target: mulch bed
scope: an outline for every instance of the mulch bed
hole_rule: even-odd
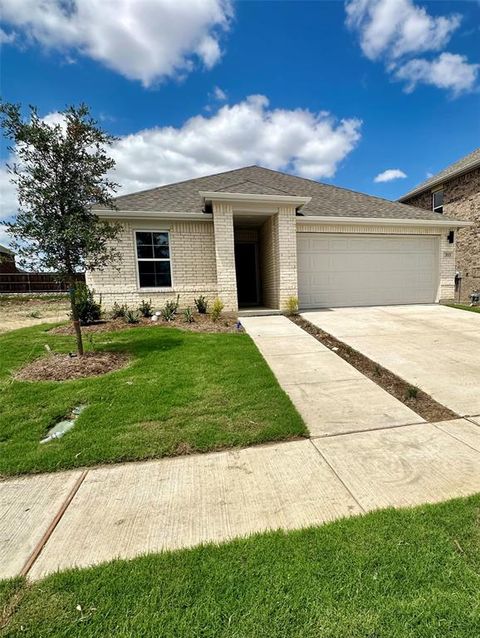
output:
[[[154,328],[160,326],[165,327],[169,327],[196,332],[213,333],[235,333],[239,331],[236,326],[237,320],[236,315],[224,314],[215,322],[207,314],[194,314],[194,322],[190,323],[185,322],[182,313],[179,313],[173,321],[168,322],[159,317],[157,321],[153,321],[149,318],[140,317],[138,323],[127,323],[123,318],[107,319],[91,324],[82,327],[82,332],[88,333],[114,332],[132,328],[145,327],[149,327]],[[75,334],[72,324],[66,324],[52,329],[50,333],[61,335],[73,335]]]
[[[351,347],[315,326],[301,317],[296,315],[290,317],[291,320],[362,373],[411,409],[428,422],[435,422],[460,418],[451,410],[435,401],[432,397],[419,389],[409,384],[402,379]]]
[[[128,354],[116,352],[87,352],[82,357],[65,354],[50,354],[35,360],[23,368],[16,374],[16,378],[20,380],[41,381],[63,381],[101,375],[124,367],[129,361]]]

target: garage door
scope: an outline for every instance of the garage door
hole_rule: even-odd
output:
[[[420,236],[340,235],[321,233],[297,233],[299,302],[302,308],[354,306],[392,304],[431,303],[436,301],[439,278],[439,239],[435,237]]]

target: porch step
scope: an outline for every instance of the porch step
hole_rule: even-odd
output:
[[[260,316],[277,315],[282,315],[283,311],[278,309],[274,309],[259,307],[249,308],[242,309],[238,311],[238,317]]]

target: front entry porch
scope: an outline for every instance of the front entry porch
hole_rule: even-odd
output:
[[[297,297],[297,272],[296,217],[298,210],[311,198],[276,194],[263,195],[247,193],[200,191],[207,208],[211,207],[213,214],[218,297],[223,301],[226,310],[236,312],[240,308],[263,308],[267,310],[285,310],[290,297]]]

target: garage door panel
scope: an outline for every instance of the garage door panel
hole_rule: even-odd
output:
[[[297,237],[298,247],[298,279],[300,304],[302,308],[412,303],[431,303],[436,300],[439,274],[438,248],[439,241],[437,237],[413,236],[384,236],[309,234],[299,233]]]

